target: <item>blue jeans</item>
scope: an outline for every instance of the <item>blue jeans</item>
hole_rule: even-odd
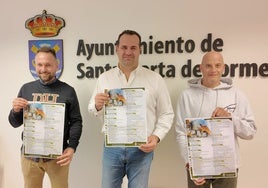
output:
[[[102,177],[102,188],[121,188],[124,176],[126,175],[128,179],[128,188],[147,188],[148,184],[150,168],[153,157],[153,152],[149,153],[145,153],[139,149],[135,147],[126,148],[122,147],[104,147],[103,153],[103,157],[102,164],[103,162]]]

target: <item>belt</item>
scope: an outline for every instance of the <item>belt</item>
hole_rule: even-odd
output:
[[[27,159],[31,160],[35,162],[41,162],[39,161],[47,162],[53,159],[44,158],[40,158],[30,157],[24,157]]]

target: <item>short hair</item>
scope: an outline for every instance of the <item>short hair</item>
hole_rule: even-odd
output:
[[[129,35],[136,35],[139,39],[139,46],[141,46],[141,37],[139,33],[133,30],[124,30],[124,31],[120,33],[116,42],[115,45],[119,45],[119,41],[122,35],[126,34]]]
[[[52,48],[48,46],[43,46],[38,49],[36,54],[38,54],[40,52],[50,53],[57,59],[55,50]]]

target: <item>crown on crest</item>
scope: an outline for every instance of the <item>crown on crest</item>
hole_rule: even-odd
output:
[[[25,23],[25,27],[30,30],[33,36],[40,37],[52,37],[58,35],[59,32],[61,28],[63,28],[65,25],[65,20],[52,14],[47,14],[46,10],[43,10],[42,14],[40,14],[28,19]]]

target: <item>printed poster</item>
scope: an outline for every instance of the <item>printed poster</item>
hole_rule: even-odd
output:
[[[187,131],[188,149],[188,153],[190,169],[190,174],[192,179],[198,178],[200,177],[208,179],[211,178],[232,178],[237,176],[236,172],[235,149],[234,131],[232,119],[230,118],[189,118],[185,119]]]
[[[63,136],[64,130],[65,108],[65,103],[49,103],[33,102],[29,102],[28,106],[24,109],[23,116],[24,120],[23,143],[23,152],[25,156],[33,157],[48,158],[55,158],[61,155],[63,150]]]
[[[137,147],[147,142],[147,129],[146,106],[146,97],[144,88],[120,88],[105,91],[110,95],[110,100],[106,103],[105,108],[104,122],[105,128],[105,143],[106,147],[120,146],[121,147]]]

